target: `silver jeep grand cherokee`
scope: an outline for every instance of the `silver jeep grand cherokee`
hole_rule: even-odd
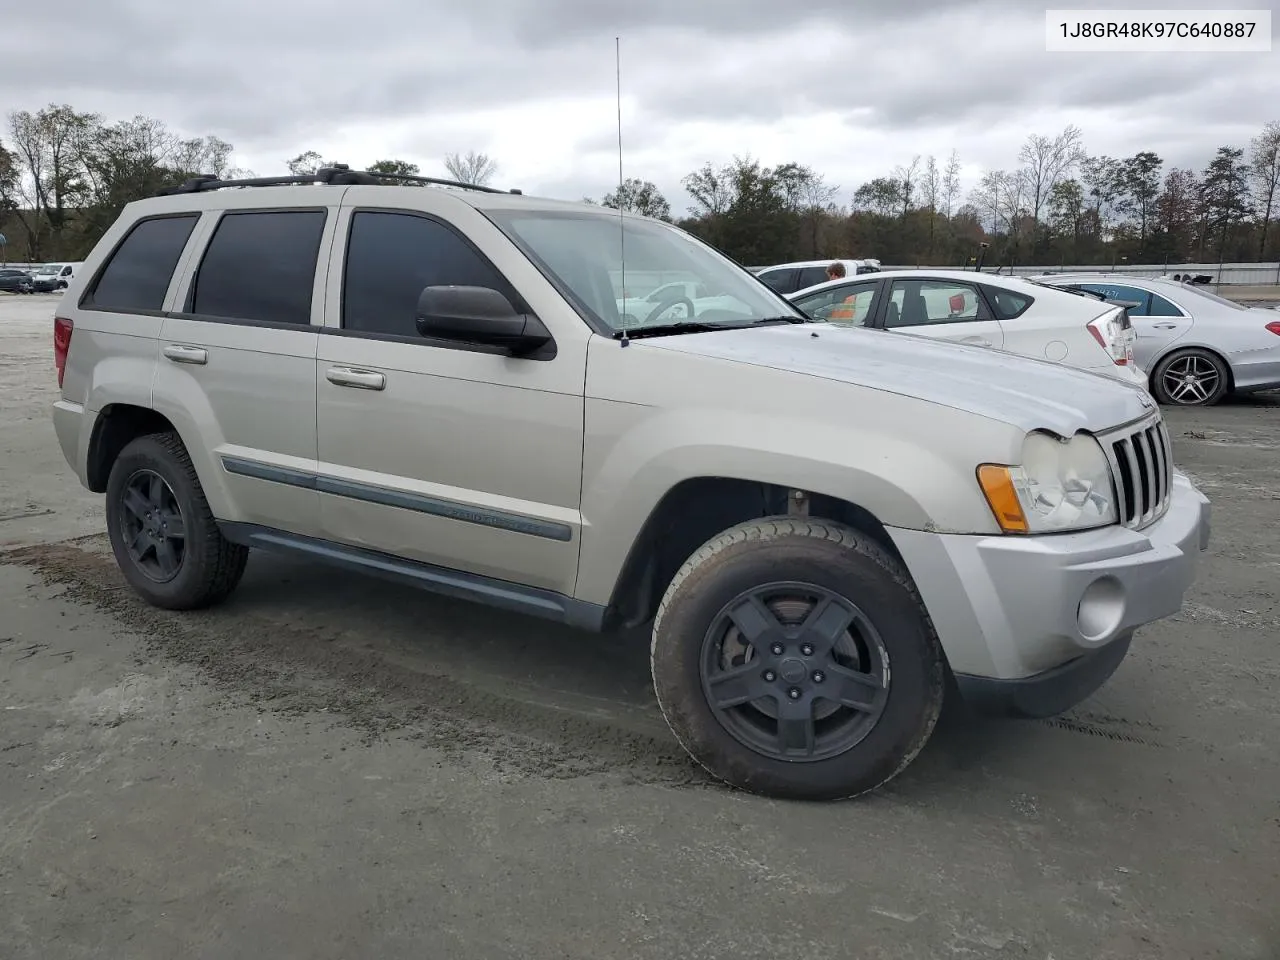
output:
[[[221,601],[240,580],[250,547],[289,552],[598,631],[651,625],[656,698],[681,744],[713,774],[740,787],[789,798],[838,798],[871,790],[901,771],[927,742],[949,685],[983,709],[1021,715],[1053,715],[1091,694],[1121,663],[1136,628],[1178,611],[1208,537],[1208,502],[1175,468],[1162,418],[1143,391],[1105,377],[991,350],[811,322],[759,280],[686,233],[663,223],[595,208],[437,182],[402,185],[335,166],[310,177],[227,183],[204,177],[127,208],[97,246],[58,308],[53,341],[61,393],[53,417],[65,456],[87,488],[105,494],[108,534],[124,576],[150,604],[185,610]],[[674,293],[624,325],[619,303],[665,285]]]

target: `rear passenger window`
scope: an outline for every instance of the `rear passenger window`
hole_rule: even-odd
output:
[[[799,289],[796,285],[796,269],[783,269],[781,270],[767,271],[758,275],[759,279],[778,293],[785,294],[793,292]]]
[[[415,321],[418,299],[424,287],[436,285],[482,286],[499,290],[514,300],[513,292],[503,276],[453,230],[436,221],[407,213],[357,212],[353,215],[348,242],[343,290],[342,328],[365,333],[419,338]]]
[[[1168,300],[1154,293],[1150,294],[1149,316],[1168,317],[1179,317],[1184,316],[1178,307]]]
[[[1015,293],[1009,290],[985,285],[984,289],[993,306],[994,311],[998,320],[1009,320],[1020,316],[1030,305],[1033,301],[1032,297]]]
[[[90,308],[112,311],[160,311],[175,268],[198,218],[197,214],[143,220],[135,225],[114,253],[98,278],[85,303]]]
[[[886,329],[931,324],[987,320],[991,319],[975,287],[966,283],[937,280],[911,280],[894,280],[885,325]]]
[[[232,212],[223,215],[208,246],[193,285],[190,312],[201,316],[296,325],[309,325],[319,246],[327,214],[324,210],[276,212]]]

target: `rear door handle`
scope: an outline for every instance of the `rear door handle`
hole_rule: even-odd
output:
[[[1158,323],[1153,325],[1155,329],[1167,330],[1168,329],[1176,329],[1177,325],[1176,323],[1168,322],[1163,323]]]
[[[207,349],[177,344],[170,344],[163,349],[163,354],[166,358],[178,363],[201,365],[206,364],[208,359]]]
[[[991,341],[983,337],[975,335],[960,337],[959,342],[985,346],[991,346]]]
[[[326,377],[331,383],[340,386],[371,390],[384,390],[386,382],[385,375],[380,372],[357,369],[339,366],[329,368],[326,372]]]

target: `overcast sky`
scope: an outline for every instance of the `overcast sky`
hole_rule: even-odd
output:
[[[569,199],[602,196],[617,179],[614,36],[622,36],[624,174],[653,180],[682,214],[688,203],[679,179],[704,163],[750,154],[768,165],[795,160],[823,172],[845,203],[859,184],[919,154],[959,152],[969,183],[984,169],[1012,166],[1028,133],[1054,134],[1071,122],[1082,128],[1089,152],[1122,155],[1152,148],[1171,164],[1201,168],[1221,143],[1245,147],[1265,121],[1280,118],[1280,54],[1051,54],[1044,51],[1044,5],[1018,0],[897,0],[879,5],[817,0],[791,6],[776,0],[469,0],[445,5],[436,0],[230,0],[194,6],[168,0],[61,0],[54,20],[34,9],[6,18],[0,34],[0,105],[34,110],[54,100],[116,119],[144,113],[187,135],[215,134],[235,144],[237,163],[261,175],[283,172],[284,160],[310,148],[356,167],[388,157],[413,160],[427,173],[441,173],[444,153],[474,149],[492,154],[501,166],[496,184]],[[1236,4],[1276,10],[1280,0]]]

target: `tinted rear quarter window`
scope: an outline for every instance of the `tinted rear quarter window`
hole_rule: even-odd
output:
[[[132,228],[114,252],[89,293],[84,305],[95,309],[113,311],[158,311],[162,309],[165,295],[182,252],[198,219],[197,214],[142,220]]]
[[[309,325],[319,247],[327,213],[323,210],[302,210],[298,211],[230,212],[223,215],[210,241],[191,290],[189,313],[202,316],[293,325]]]
[[[415,338],[419,336],[415,322],[417,302],[425,286],[437,285],[481,286],[496,289],[513,299],[513,290],[497,270],[454,231],[440,222],[412,214],[359,211],[353,215],[348,240],[343,288],[342,327],[352,331]]]
[[[990,286],[986,286],[985,290],[998,320],[1008,320],[1016,318],[1026,311],[1033,301],[1032,297],[1005,289]]]

